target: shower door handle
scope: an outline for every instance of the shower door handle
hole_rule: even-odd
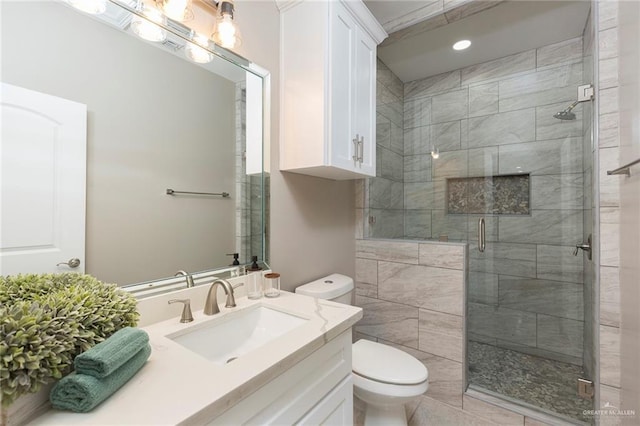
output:
[[[485,230],[485,220],[484,218],[480,218],[478,222],[478,249],[480,253],[484,252],[486,247]]]

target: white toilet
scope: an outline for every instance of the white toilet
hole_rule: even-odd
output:
[[[354,395],[366,403],[365,425],[406,426],[407,422],[404,404],[422,395],[428,389],[428,370],[420,361],[403,351],[386,345],[365,340],[360,340],[352,345],[353,355],[352,359],[353,365]],[[346,304],[351,304],[354,283],[350,277],[338,274],[333,274],[296,288],[296,293]]]

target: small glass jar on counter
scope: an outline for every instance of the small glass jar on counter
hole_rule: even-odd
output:
[[[246,283],[247,297],[250,299],[260,299],[263,295],[263,277],[262,273],[258,271],[259,272],[248,272],[245,279]]]
[[[280,273],[268,273],[264,275],[264,293],[265,297],[272,298],[278,297],[280,294]]]

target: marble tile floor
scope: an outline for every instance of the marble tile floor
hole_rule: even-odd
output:
[[[582,367],[542,358],[477,342],[469,341],[468,345],[469,367],[469,384],[524,402],[551,412],[570,417],[583,422],[592,423],[592,419],[582,416],[583,410],[592,410],[592,401],[586,400],[577,396],[576,387],[577,377],[584,377]]]

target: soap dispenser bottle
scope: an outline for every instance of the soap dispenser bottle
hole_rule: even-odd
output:
[[[250,266],[247,269],[248,272],[257,271],[263,270],[262,269],[258,264],[258,256],[252,256],[252,262]]]

